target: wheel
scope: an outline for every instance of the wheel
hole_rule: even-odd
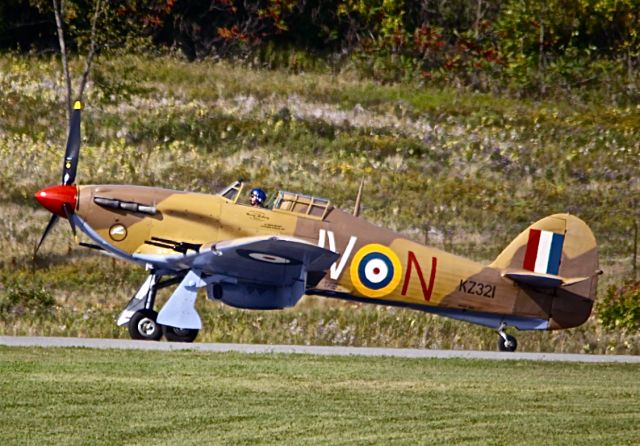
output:
[[[500,351],[514,352],[516,350],[517,346],[517,342],[516,338],[508,334],[506,334],[506,340],[501,336],[499,336],[498,341],[498,347]]]
[[[196,338],[199,332],[199,329],[183,329],[175,327],[167,326],[163,326],[163,332],[165,337],[167,341],[174,342],[193,342]]]
[[[128,323],[128,330],[132,339],[139,340],[150,340],[157,341],[161,339],[162,335],[162,326],[156,322],[157,316],[157,312],[148,309],[144,309],[134,313]]]

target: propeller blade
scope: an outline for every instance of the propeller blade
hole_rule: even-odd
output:
[[[43,233],[41,238],[34,251],[34,259],[40,247],[44,241],[48,234],[55,225],[59,219],[58,215],[53,214],[50,220]]]
[[[78,239],[77,238],[76,226],[73,217],[73,211],[72,207],[67,203],[63,203],[63,210],[69,223],[71,227],[74,238]]]
[[[82,105],[80,101],[76,101],[74,104],[74,109],[72,112],[64,160],[62,175],[62,184],[65,185],[73,184],[75,180],[78,162],[81,136],[81,131],[80,122]]]

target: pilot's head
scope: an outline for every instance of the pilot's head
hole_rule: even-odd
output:
[[[266,202],[267,197],[266,193],[261,189],[259,188],[255,188],[251,190],[250,195],[250,202],[252,206],[256,206],[260,207],[264,206],[265,200]]]

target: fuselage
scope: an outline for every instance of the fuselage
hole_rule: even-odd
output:
[[[470,260],[412,241],[394,232],[374,225],[331,206],[315,212],[291,202],[272,209],[252,207],[221,196],[148,187],[116,185],[78,186],[76,213],[106,241],[119,250],[132,254],[161,255],[176,254],[170,248],[148,243],[155,238],[199,245],[257,235],[284,235],[296,237],[340,253],[339,257],[323,277],[309,279],[310,289],[313,293],[335,297],[434,310],[435,308],[511,315],[544,320],[549,318],[547,309],[535,302],[524,312],[519,312],[516,303],[521,296],[517,286],[500,276],[500,271]]]

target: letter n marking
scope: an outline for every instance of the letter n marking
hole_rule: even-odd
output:
[[[412,251],[408,251],[408,256],[407,267],[401,294],[405,296],[407,292],[411,276],[412,267],[415,267],[419,278],[424,300],[428,302],[431,298],[433,290],[437,265],[437,258],[433,256],[428,288],[427,286],[419,263],[415,255]]]

